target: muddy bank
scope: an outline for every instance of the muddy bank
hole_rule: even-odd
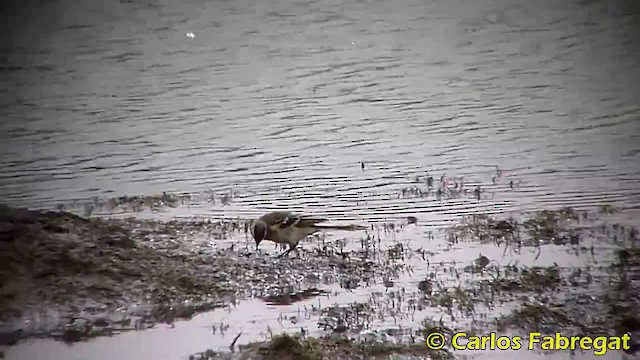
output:
[[[76,341],[86,337],[143,326],[141,322],[169,320],[171,316],[185,316],[201,307],[209,308],[231,291],[210,276],[197,276],[206,272],[205,265],[187,257],[170,256],[140,244],[141,231],[135,232],[135,226],[126,226],[99,219],[85,219],[69,213],[39,212],[1,207],[0,212],[0,277],[2,284],[0,295],[0,316],[3,322],[2,344],[12,343],[27,335],[51,336],[69,341]],[[186,301],[195,305],[171,309],[171,303]],[[147,308],[134,314],[127,311],[134,303]],[[133,323],[129,315],[139,316]]]
[[[39,212],[2,206],[0,210],[0,310],[1,327],[0,343],[8,346],[26,337],[52,337],[70,342],[79,341],[90,337],[152,327],[158,323],[167,323],[250,297],[263,298],[267,301],[282,302],[313,292],[313,285],[325,283],[341,283],[371,281],[383,274],[399,270],[394,266],[384,269],[364,256],[347,256],[325,248],[314,249],[314,261],[307,261],[303,256],[277,259],[248,247],[249,242],[220,249],[214,241],[234,232],[247,232],[247,227],[241,221],[195,222],[163,222],[134,220],[86,219],[67,212]]]
[[[579,266],[553,261],[551,266],[529,266],[515,262],[505,264],[483,255],[467,263],[439,263],[430,268],[429,257],[422,249],[410,251],[423,259],[428,269],[426,277],[417,282],[417,290],[391,287],[383,293],[372,292],[367,301],[326,307],[321,310],[317,326],[329,335],[310,338],[303,332],[272,336],[263,342],[239,346],[235,352],[212,349],[192,355],[192,359],[243,359],[306,358],[311,359],[350,358],[369,359],[452,358],[459,355],[449,346],[435,352],[428,349],[423,343],[426,336],[435,332],[443,334],[449,344],[453,334],[459,332],[481,336],[491,332],[523,336],[532,331],[548,334],[559,332],[566,336],[619,336],[631,333],[631,351],[640,349],[640,318],[637,310],[640,305],[640,256],[637,228],[601,219],[602,211],[580,212],[567,208],[554,211],[542,211],[529,214],[527,219],[495,219],[484,215],[463,219],[460,224],[446,230],[442,236],[453,246],[467,242],[490,244],[514,253],[530,252],[535,260],[548,255],[551,248],[567,252],[576,258],[585,258],[585,265]],[[374,331],[370,330],[375,319],[394,318],[410,318],[414,326],[406,327],[404,323]],[[436,317],[414,317],[422,309],[435,309]],[[410,255],[403,260],[408,263],[415,263]]]
[[[391,357],[395,359],[426,359],[438,360],[455,359],[454,355],[447,349],[439,350],[433,350],[421,343],[409,344],[396,344],[379,342],[365,339],[355,340],[346,336],[334,334],[321,337],[309,337],[299,334],[292,335],[284,333],[272,337],[269,341],[240,346],[237,352],[220,353],[210,350],[189,356],[189,360],[238,359],[273,359],[310,360],[333,359],[383,359]]]
[[[514,218],[479,215],[462,219],[456,226],[432,233],[413,224],[401,226],[377,224],[372,231],[343,238],[312,238],[294,256],[275,260],[273,247],[266,246],[256,253],[244,220],[186,221],[163,221],[132,219],[85,219],[65,212],[37,212],[4,207],[0,213],[2,344],[12,344],[26,337],[48,337],[73,342],[96,336],[149,328],[187,318],[213,308],[248,303],[245,299],[289,309],[286,317],[278,309],[257,308],[274,316],[260,316],[257,325],[246,324],[250,317],[236,316],[230,323],[218,310],[203,316],[219,314],[217,322],[193,319],[195,330],[177,323],[170,336],[189,343],[191,334],[202,335],[202,343],[181,350],[180,357],[204,349],[193,357],[236,358],[384,358],[391,354],[399,358],[450,356],[448,351],[431,354],[423,344],[425,335],[436,330],[447,334],[457,331],[479,334],[496,331],[502,334],[536,330],[588,335],[617,334],[640,326],[635,316],[639,301],[640,258],[637,229],[601,219],[602,211],[588,213],[567,209],[537,212]],[[277,345],[278,335],[262,338],[261,331],[290,323],[288,346]],[[114,344],[130,335],[154,337],[153,331],[113,337]],[[234,353],[224,351],[239,332]],[[326,290],[341,292],[325,301]],[[474,247],[471,252],[459,250]],[[228,338],[218,336],[224,331]]]

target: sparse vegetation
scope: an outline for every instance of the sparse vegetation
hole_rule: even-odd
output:
[[[268,341],[238,346],[238,353],[220,352],[217,348],[193,355],[193,359],[219,359],[251,354],[249,358],[270,359],[384,358],[391,354],[426,355],[432,358],[450,358],[448,351],[430,352],[421,341],[434,330],[450,336],[453,332],[484,333],[491,331],[560,331],[569,327],[593,335],[615,332],[630,325],[640,302],[636,278],[640,268],[636,228],[597,219],[614,211],[585,212],[569,208],[541,211],[521,217],[496,218],[481,214],[467,217],[442,234],[451,249],[466,242],[493,244],[513,253],[532,252],[537,260],[548,247],[599,260],[597,244],[606,243],[613,249],[608,257],[576,268],[556,263],[549,266],[527,266],[516,263],[503,264],[481,253],[472,261],[431,263],[434,253],[402,241],[381,242],[380,233],[394,235],[416,221],[374,225],[360,241],[314,239],[316,244],[300,249],[300,256],[276,260],[249,250],[246,245],[234,244],[225,249],[212,248],[209,241],[248,232],[248,222],[236,219],[209,221],[157,221],[84,218],[64,212],[40,212],[0,207],[0,318],[7,320],[39,310],[45,303],[66,316],[54,331],[31,328],[4,329],[0,337],[1,344],[12,344],[28,336],[51,337],[70,342],[126,331],[146,329],[160,322],[170,322],[240,301],[250,293],[272,304],[289,304],[325,294],[323,284],[337,284],[348,290],[383,283],[382,291],[371,291],[369,301],[305,308],[303,317],[318,317],[318,325],[327,336],[309,337],[306,333],[273,335]],[[411,319],[420,326],[388,328],[382,337],[373,336],[378,319]],[[134,302],[145,305],[121,318],[112,317],[114,308],[125,308]],[[425,269],[416,276],[412,288],[396,279],[413,272],[417,263]],[[505,303],[515,307],[511,313],[495,317],[487,315]],[[418,317],[423,309],[432,309],[441,315],[430,318]],[[440,234],[427,233],[428,242]],[[469,320],[460,328],[460,319]]]
[[[240,352],[236,354],[236,358],[249,358],[258,360],[267,359],[315,360],[328,359],[383,359],[387,356],[400,354],[420,356],[438,360],[453,359],[452,354],[446,350],[431,350],[422,343],[406,344],[400,344],[385,342],[375,342],[359,340],[336,334],[315,338],[311,338],[283,333],[274,336],[268,341],[245,345]],[[213,350],[208,350],[203,353],[192,355],[192,359],[215,359],[228,357],[230,353],[213,355],[209,358],[204,354],[214,354]]]
[[[163,222],[128,219],[123,220],[94,218],[86,219],[66,212],[39,212],[2,206],[0,210],[0,278],[3,284],[0,294],[0,320],[6,321],[52,308],[64,315],[56,331],[33,328],[0,328],[0,344],[12,344],[27,336],[52,337],[69,342],[81,341],[87,338],[152,327],[157,323],[171,323],[179,319],[187,319],[198,313],[225,306],[243,298],[246,293],[260,294],[267,301],[294,301],[321,294],[321,290],[312,287],[300,288],[296,279],[317,273],[322,281],[359,283],[362,279],[374,279],[384,274],[392,274],[399,268],[396,263],[389,271],[356,254],[337,256],[333,244],[324,244],[322,251],[312,250],[317,260],[311,263],[299,258],[287,258],[275,263],[271,258],[239,248],[218,249],[181,242],[185,236],[208,238],[217,234],[222,237],[230,233],[247,231],[246,223],[238,220],[214,221],[175,221]],[[112,315],[116,309],[128,308],[132,304],[143,304],[123,318],[114,319]]]

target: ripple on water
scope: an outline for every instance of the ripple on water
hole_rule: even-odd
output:
[[[213,11],[228,15],[228,21],[209,21],[195,25],[203,13],[195,7],[165,9],[193,22],[195,34],[226,28],[189,40],[159,19],[135,26],[136,40],[120,26],[109,27],[95,39],[64,17],[54,23],[46,38],[67,46],[33,51],[28,41],[13,57],[25,56],[30,60],[20,67],[12,56],[7,67],[3,98],[12,99],[1,111],[12,120],[0,126],[9,135],[2,150],[0,193],[7,201],[36,206],[78,197],[104,196],[107,192],[145,194],[169,190],[193,191],[230,186],[242,187],[258,204],[268,198],[274,174],[285,174],[280,180],[298,188],[325,188],[328,196],[311,203],[302,196],[297,206],[318,209],[333,205],[332,194],[346,195],[341,203],[355,213],[361,202],[351,188],[403,188],[405,179],[392,175],[431,171],[478,177],[475,181],[490,184],[491,175],[480,175],[480,163],[494,163],[509,169],[528,167],[529,171],[512,176],[529,185],[526,198],[504,194],[502,200],[531,208],[547,203],[551,192],[564,202],[570,188],[611,198],[622,206],[633,206],[640,198],[640,189],[631,180],[638,177],[637,105],[632,97],[635,68],[623,55],[638,43],[628,35],[632,16],[610,13],[611,22],[589,21],[598,4],[551,5],[548,12],[539,13],[535,26],[525,26],[534,5],[516,4],[507,11],[483,1],[465,10],[440,2],[427,5],[408,2],[396,6],[393,15],[376,3],[366,5],[303,3],[287,6],[297,14],[294,19],[244,7]],[[26,72],[26,68],[54,69],[73,53],[79,55],[71,77],[60,71]],[[84,2],[73,10],[79,14],[90,9],[96,18],[115,25],[122,21]],[[254,24],[248,35],[241,36],[233,30],[238,23]],[[592,205],[588,195],[574,201],[576,205]],[[322,176],[351,180],[328,184]],[[362,178],[358,164],[362,160],[369,164]],[[290,46],[282,47],[281,37],[289,36]],[[345,16],[311,16],[328,12]],[[593,52],[601,44],[609,52]]]

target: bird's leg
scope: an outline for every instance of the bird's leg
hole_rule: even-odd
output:
[[[297,244],[290,244],[288,250],[277,256],[277,258],[280,258],[287,255],[296,248]]]
[[[282,253],[275,258],[281,258],[286,255],[287,255],[291,252],[292,248],[290,246],[290,248]]]
[[[295,250],[296,252],[296,253],[300,254],[298,252],[298,246],[297,248],[298,243],[295,243],[297,244],[291,246],[290,250],[289,250],[290,252]]]

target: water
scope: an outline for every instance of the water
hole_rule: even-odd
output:
[[[638,70],[638,3],[631,1],[432,1],[357,1],[275,2],[256,4],[252,1],[194,1],[183,3],[156,0],[149,2],[50,1],[17,5],[13,19],[6,23],[2,69],[0,195],[11,204],[39,207],[74,198],[128,194],[235,189],[243,198],[235,204],[246,212],[279,206],[363,217],[382,218],[410,206],[417,212],[440,211],[435,202],[388,201],[416,174],[467,176],[465,182],[489,184],[496,164],[522,185],[518,190],[495,197],[496,202],[517,210],[560,204],[586,206],[610,201],[624,207],[637,206],[640,190],[638,161],[640,157]],[[471,209],[476,203],[463,201],[461,212]],[[278,198],[275,189],[287,192]],[[358,161],[366,162],[362,173]]]
[[[588,208],[605,203],[637,211],[640,198],[640,63],[640,6],[633,0],[589,1],[459,0],[409,1],[200,1],[177,2],[165,0],[96,2],[60,0],[15,4],[8,8],[12,18],[4,21],[0,85],[0,197],[9,204],[39,208],[74,199],[169,192],[235,191],[231,206],[207,205],[178,209],[169,216],[251,216],[277,208],[323,213],[334,218],[376,221],[415,215],[421,224],[438,225],[476,211],[509,212],[563,206]],[[413,178],[428,172],[434,176],[463,176],[469,189],[479,184],[487,191],[481,202],[471,195],[440,201],[430,198],[397,198],[401,188],[414,185]],[[497,165],[506,172],[504,178],[492,185]],[[188,351],[201,351],[204,344],[194,340]],[[511,180],[520,186],[510,189]]]

